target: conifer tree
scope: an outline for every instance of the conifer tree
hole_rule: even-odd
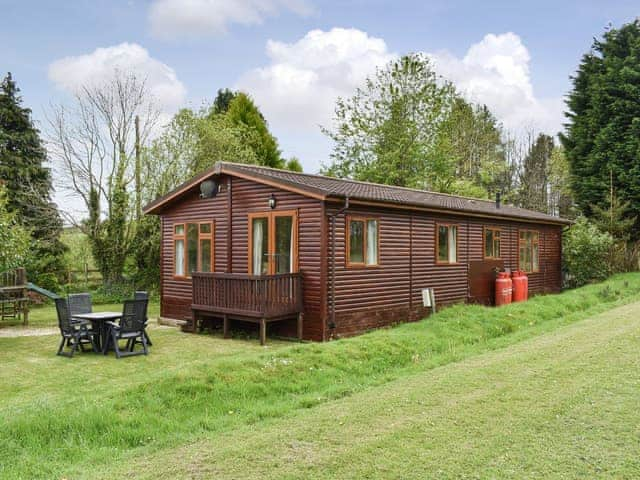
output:
[[[0,181],[4,184],[7,191],[7,209],[15,213],[17,222],[32,233],[32,260],[28,266],[29,274],[36,281],[41,276],[61,275],[64,269],[63,258],[65,248],[60,239],[62,228],[62,221],[56,206],[51,200],[52,183],[50,170],[45,165],[47,158],[45,149],[31,118],[31,110],[22,106],[22,99],[17,86],[9,72],[0,85]]]
[[[549,166],[554,146],[554,142],[552,137],[541,133],[530,147],[529,151],[524,160],[520,177],[520,205],[525,208],[536,210],[542,212],[547,213],[549,208],[548,202],[549,172]]]
[[[590,51],[584,55],[573,81],[573,88],[567,98],[568,120],[565,134],[561,136],[571,171],[571,181],[577,205],[586,216],[594,217],[594,206],[605,209],[609,208],[611,183],[621,204],[629,203],[623,214],[628,219],[635,219],[631,234],[631,241],[640,240],[640,136],[640,24],[640,20],[636,20],[617,29],[609,29],[601,39],[595,40]]]

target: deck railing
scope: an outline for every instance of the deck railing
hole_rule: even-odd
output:
[[[24,268],[17,268],[1,272],[0,273],[0,288],[5,287],[11,288],[12,287],[24,287],[26,284],[26,272]]]
[[[258,276],[241,274],[207,273],[192,273],[192,279],[193,297],[192,308],[203,311],[210,311],[224,314],[257,317],[277,317],[301,313],[303,309],[302,288],[302,277],[300,273],[294,273]]]

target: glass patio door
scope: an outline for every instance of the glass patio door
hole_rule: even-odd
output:
[[[249,273],[256,275],[291,273],[297,271],[297,211],[276,211],[274,212],[257,213],[249,215]]]

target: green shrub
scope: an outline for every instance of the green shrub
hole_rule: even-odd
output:
[[[154,290],[159,287],[161,258],[160,260],[160,245],[161,239],[159,218],[155,216],[145,216],[138,223],[138,227],[132,253],[130,275],[137,286],[150,290]]]
[[[58,293],[62,292],[62,288],[57,276],[55,273],[42,273],[33,278],[28,279],[33,283],[45,289]]]
[[[19,267],[24,267],[29,255],[30,249],[30,241],[29,232],[20,226],[17,221],[15,213],[8,210],[8,203],[6,189],[0,182],[0,271],[8,270]]]
[[[612,272],[611,258],[610,254],[614,241],[610,234],[601,232],[596,226],[582,216],[569,229],[563,236],[563,269],[565,273],[565,287],[577,287],[594,281],[606,279]]]

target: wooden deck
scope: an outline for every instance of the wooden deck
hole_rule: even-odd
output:
[[[302,318],[303,310],[302,277],[301,273],[292,273],[260,276],[241,274],[207,273],[192,273],[192,306],[193,316],[192,329],[195,330],[199,316],[210,315],[222,317],[224,334],[228,336],[229,320],[236,319],[258,323],[260,327],[260,340],[263,345],[266,340],[266,323],[285,319],[298,318],[298,338],[302,338]]]

